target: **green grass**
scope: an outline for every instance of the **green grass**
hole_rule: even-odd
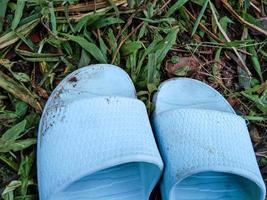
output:
[[[267,64],[266,27],[258,20],[266,16],[267,6],[266,1],[233,1],[185,0],[175,1],[159,0],[147,1],[129,0],[128,5],[122,0],[99,0],[95,5],[94,1],[76,0],[58,0],[54,1],[36,0],[1,0],[0,5],[0,192],[1,198],[5,200],[22,199],[37,199],[36,164],[36,136],[39,119],[45,102],[56,85],[68,74],[78,68],[95,63],[112,63],[121,67],[128,72],[135,84],[138,96],[146,105],[150,114],[153,110],[152,96],[161,82],[171,77],[186,76],[198,79],[209,84],[221,92],[228,100],[238,113],[248,120],[248,124],[258,160],[263,176],[267,179],[267,78]]]

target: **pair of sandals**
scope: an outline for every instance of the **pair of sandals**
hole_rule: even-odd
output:
[[[162,176],[160,187],[163,200],[263,200],[265,196],[265,186],[258,167],[245,121],[237,115],[227,101],[215,90],[203,83],[192,79],[182,78],[174,79],[164,82],[154,96],[155,109],[151,121],[155,137],[154,137],[145,105],[136,98],[136,92],[130,77],[121,68],[111,65],[101,64],[88,66],[75,71],[64,79],[53,92],[46,105],[41,119],[38,136],[38,172],[39,192],[41,200],[148,200],[152,190]]]

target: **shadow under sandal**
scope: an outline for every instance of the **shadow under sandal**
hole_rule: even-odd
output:
[[[163,200],[264,200],[265,196],[265,186],[258,167],[247,127],[244,119],[238,116],[226,100],[215,90],[209,86],[201,82],[192,79],[183,78],[179,79],[174,79],[164,82],[154,97],[155,109],[153,116],[153,126],[165,166],[163,177],[161,184],[161,191]]]
[[[148,200],[150,194],[161,175],[163,164],[154,139],[145,106],[142,102],[136,99],[135,89],[128,75],[120,68],[110,65],[94,65],[76,70],[64,79],[53,92],[45,107],[40,124],[38,136],[38,176],[40,200],[142,200]]]

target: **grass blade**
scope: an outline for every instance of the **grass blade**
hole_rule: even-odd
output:
[[[157,57],[156,53],[152,53],[148,55],[148,65],[147,63],[148,68],[147,79],[147,84],[153,84],[154,80],[155,82],[155,76],[154,78],[155,72],[156,70],[157,72]]]
[[[170,7],[170,8],[165,15],[165,17],[169,17],[179,9],[186,3],[189,1],[187,0],[178,0],[174,5]]]
[[[99,20],[92,24],[92,27],[95,29],[97,29],[107,26],[114,24],[118,24],[123,23],[125,22],[121,19],[119,18],[110,17],[106,18],[103,18]]]
[[[10,151],[14,151],[14,152],[22,150],[27,148],[36,143],[36,139],[34,138],[28,138],[28,139],[12,141],[7,142],[0,139],[0,153],[6,153]]]
[[[209,2],[209,0],[206,0],[201,10],[199,15],[194,24],[194,25],[191,36],[193,36],[195,33],[197,29],[202,18],[204,14],[206,9]]]
[[[76,33],[77,32],[80,32],[84,26],[85,27],[87,25],[89,25],[93,23],[97,20],[102,16],[104,16],[105,13],[103,12],[99,13],[95,13],[91,15],[88,15],[80,19],[78,23],[77,24],[74,29]]]
[[[119,16],[119,10],[117,6],[114,2],[113,0],[107,0],[111,6],[114,10],[117,16]]]
[[[251,57],[251,61],[255,70],[259,76],[262,82],[263,82],[262,70],[261,69],[261,64],[260,64],[258,56],[254,46],[248,46],[247,49],[250,54],[251,54],[250,59]]]
[[[40,111],[41,109],[42,111],[42,104],[37,100],[39,99],[37,95],[35,93],[31,92],[8,76],[4,74],[4,73],[0,71],[0,87],[7,91],[8,92],[13,95],[17,98],[27,103],[33,107],[34,108]]]
[[[128,42],[127,42],[123,45],[122,50],[123,55],[127,55],[131,54],[141,48],[142,48],[142,43],[139,41],[130,41]]]
[[[19,170],[18,169],[18,164],[12,160],[6,155],[4,154],[0,154],[0,160],[1,162],[6,164],[8,166],[15,171]]]
[[[52,27],[52,32],[55,34],[57,34],[57,25],[55,11],[53,4],[53,1],[49,2],[49,7],[50,19]]]
[[[14,30],[16,29],[21,19],[25,5],[25,0],[18,0],[17,3],[16,7],[15,14],[14,18],[12,22],[11,29]]]
[[[23,131],[25,131],[26,125],[26,120],[24,120],[19,123],[15,125],[9,129],[3,134],[1,138],[4,140],[16,140]]]
[[[89,53],[98,61],[102,63],[107,63],[107,61],[105,57],[102,53],[100,49],[93,43],[89,42],[84,38],[79,36],[70,35],[66,34],[61,34],[63,35],[74,42],[78,43],[79,45]]]
[[[160,64],[166,56],[168,52],[172,47],[176,40],[179,29],[177,28],[173,29],[172,29],[164,39],[156,45],[154,49],[157,53],[158,55],[157,59],[157,63]]]
[[[9,1],[10,0],[2,0],[0,3],[0,33],[2,32],[3,28],[4,19],[6,12],[7,5]]]
[[[18,33],[23,36],[25,36],[29,34],[39,23],[39,19],[36,19],[24,25],[23,25],[16,29],[16,32],[12,31],[9,32],[1,37],[0,38],[0,49],[2,49],[13,44],[19,40],[20,40],[20,37],[15,33]]]
[[[217,25],[222,34],[226,40],[227,42],[231,42],[231,41],[227,34],[222,27],[218,20],[218,18],[216,14],[216,10],[213,4],[210,0],[207,2],[209,2],[212,13],[212,14]],[[232,47],[233,50],[237,56],[240,61],[241,65],[244,69],[248,75],[250,77],[251,77],[251,73],[246,64],[239,53],[235,47]]]

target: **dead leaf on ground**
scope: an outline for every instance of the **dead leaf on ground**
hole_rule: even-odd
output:
[[[232,97],[228,97],[227,100],[232,107],[234,107],[239,103],[237,99]]]
[[[39,85],[34,82],[32,82],[32,85],[35,91],[38,95],[40,97],[45,98],[43,99],[48,99],[49,96],[47,91],[44,89]]]
[[[250,134],[252,140],[256,145],[260,143],[262,139],[260,136],[260,135],[256,127],[252,125],[250,127],[250,132],[249,130]]]
[[[194,56],[189,56],[191,57],[180,57],[178,63],[172,64],[174,63],[167,62],[165,68],[165,69],[170,77],[174,75],[179,76],[183,76],[196,71],[199,70],[199,69],[201,65],[199,60]]]
[[[17,98],[27,103],[37,110],[40,111],[42,110],[42,104],[39,100],[39,97],[33,92],[32,92],[29,90],[23,85],[22,85],[1,71],[0,72],[0,87],[7,91],[8,92],[13,95]]]

